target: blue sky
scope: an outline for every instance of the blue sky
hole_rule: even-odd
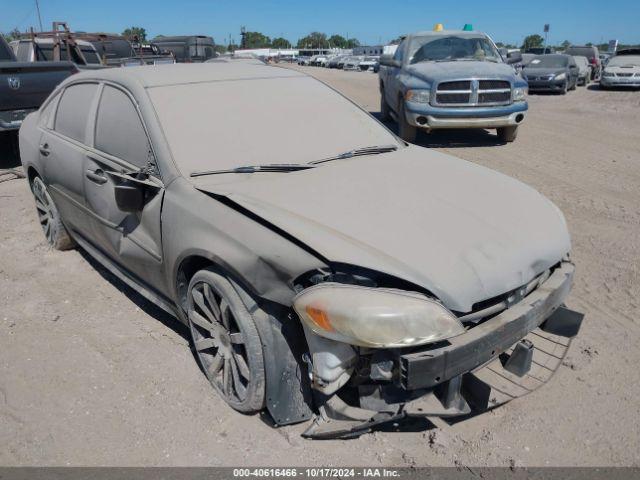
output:
[[[66,20],[74,30],[118,32],[131,25],[145,27],[151,37],[160,34],[207,34],[213,36],[217,43],[227,43],[230,34],[238,42],[240,26],[245,25],[249,31],[259,31],[272,37],[283,36],[293,42],[313,30],[357,38],[365,44],[384,42],[408,32],[429,29],[437,22],[444,23],[446,28],[461,28],[466,22],[489,34],[497,41],[520,44],[525,34],[542,33],[544,23],[551,24],[550,43],[559,43],[566,39],[575,44],[590,42],[599,43],[618,38],[622,43],[640,43],[640,0],[577,1],[547,0],[528,1],[464,0],[454,2],[401,0],[333,0],[315,1],[269,0],[40,0],[43,23],[49,30],[52,20]],[[8,31],[16,27],[25,30],[37,24],[34,0],[0,0],[0,31]]]

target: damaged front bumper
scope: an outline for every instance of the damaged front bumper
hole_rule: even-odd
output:
[[[355,373],[352,380],[359,376],[357,407],[352,399],[342,398],[337,394],[328,395],[316,392],[320,413],[303,436],[314,438],[331,438],[357,436],[383,424],[399,421],[409,416],[458,417],[482,412],[500,403],[492,389],[503,392],[510,387],[515,391],[506,394],[505,401],[521,396],[546,382],[560,365],[572,337],[576,335],[583,316],[562,306],[573,284],[574,266],[569,262],[562,262],[544,283],[516,304],[454,338],[424,347],[383,351],[374,354],[368,380],[360,373]],[[385,381],[376,362],[381,362],[394,372],[392,378]],[[491,385],[494,381],[482,376],[488,372],[501,382],[511,383],[506,387]],[[532,365],[542,372],[529,375]]]

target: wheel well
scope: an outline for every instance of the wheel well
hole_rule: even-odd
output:
[[[199,271],[209,267],[215,266],[214,262],[205,257],[199,256],[191,256],[184,259],[180,265],[177,273],[176,284],[176,290],[178,295],[179,305],[185,313],[187,310],[187,301],[188,287],[192,277]]]
[[[28,177],[29,184],[31,184],[35,178],[35,177],[40,176],[39,174],[34,167],[30,166],[29,165],[27,172],[27,179]]]

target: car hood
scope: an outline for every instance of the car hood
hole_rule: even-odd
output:
[[[508,81],[512,81],[514,76],[514,70],[510,65],[502,63],[496,63],[485,61],[454,61],[450,62],[422,62],[407,66],[407,72],[428,82],[435,83],[442,81],[461,79],[474,78],[501,79]]]
[[[544,76],[557,75],[562,73],[566,73],[566,68],[537,68],[525,67],[523,70],[523,75],[528,76],[537,76],[535,77]]]
[[[606,72],[619,73],[640,73],[640,65],[636,65],[628,64],[630,65],[618,66],[607,66],[605,69]]]
[[[392,153],[333,161],[313,169],[287,173],[222,174],[192,179],[198,189],[225,197],[288,233],[314,250],[330,262],[360,266],[398,277],[429,290],[453,311],[468,312],[476,302],[492,298],[524,285],[536,276],[561,260],[570,250],[570,241],[565,220],[558,208],[535,190],[514,179],[478,165],[436,152],[411,146]]]

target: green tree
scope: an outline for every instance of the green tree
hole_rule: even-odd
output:
[[[350,48],[351,49],[360,46],[360,42],[357,39],[353,38],[349,38],[351,39],[347,39],[346,48]]]
[[[571,46],[571,42],[567,40],[566,40],[561,43],[562,50],[563,49],[565,50]]]
[[[289,41],[284,38],[280,37],[277,37],[272,40],[271,44],[272,48],[283,49],[290,48],[291,44]]]
[[[125,29],[122,33],[122,35],[129,38],[137,37],[140,43],[145,43],[147,39],[147,36],[145,28],[139,27],[130,27]]]
[[[17,28],[14,28],[14,29],[7,33],[2,33],[2,35],[6,40],[8,42],[15,40],[20,38],[21,33],[20,32]]]
[[[522,49],[526,50],[530,48],[535,48],[542,47],[544,43],[543,37],[537,34],[526,36],[523,42]]]
[[[326,34],[318,32],[313,32],[308,35],[298,40],[297,48],[329,48],[329,43]]]
[[[267,48],[271,46],[271,39],[267,36],[259,32],[245,32],[245,48],[250,49],[263,48]]]
[[[346,40],[343,36],[336,34],[335,34],[328,38],[328,41],[332,48],[346,48],[347,42],[347,38]]]

